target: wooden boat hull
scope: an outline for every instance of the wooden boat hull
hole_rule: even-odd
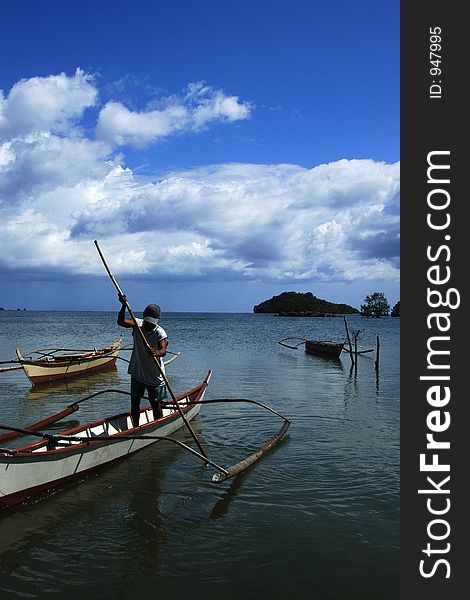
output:
[[[58,356],[52,361],[40,360],[29,360],[24,358],[18,348],[17,350],[17,356],[27,376],[34,385],[60,381],[82,376],[101,371],[108,370],[114,368],[121,346],[122,336],[117,341],[102,349],[90,353],[68,357],[67,358]]]
[[[340,354],[343,349],[344,343],[339,343],[327,341],[307,340],[305,342],[305,351],[310,354],[317,355],[325,356],[335,358],[339,358]]]
[[[84,426],[64,431],[60,434],[83,438],[84,442],[72,442],[54,449],[47,449],[47,442],[41,441],[15,449],[13,454],[0,450],[0,506],[12,506],[45,492],[83,478],[99,469],[118,461],[158,441],[154,439],[125,439],[119,440],[119,436],[169,436],[183,426],[183,421],[177,409],[165,408],[161,419],[153,420],[153,410],[149,407],[144,407],[141,411],[139,428],[132,428],[130,414],[124,413]],[[197,415],[201,406],[198,402],[203,398],[211,374],[210,371],[203,383],[177,399],[188,421]],[[100,435],[113,436],[113,440],[95,441]],[[194,405],[186,405],[189,401],[198,403]]]

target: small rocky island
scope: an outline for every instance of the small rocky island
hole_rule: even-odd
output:
[[[338,304],[317,298],[310,292],[305,293],[293,292],[284,292],[253,307],[253,313],[267,313],[278,314],[279,316],[318,317],[326,317],[347,314],[359,314],[358,310],[346,304]]]

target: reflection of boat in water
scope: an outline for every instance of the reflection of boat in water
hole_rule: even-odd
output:
[[[53,348],[32,351],[23,355],[19,349],[16,350],[19,362],[33,385],[65,380],[89,374],[94,372],[103,371],[114,367],[121,347],[122,335],[116,341],[102,348],[85,351]]]
[[[112,366],[108,371],[91,373],[76,379],[52,382],[33,386],[30,390],[27,396],[27,400],[38,400],[51,394],[58,395],[85,395],[102,388],[117,387],[121,384],[122,379],[116,366]]]
[[[323,355],[306,354],[306,361],[313,366],[321,368],[325,374],[329,373],[340,372],[344,371],[344,361],[339,357]]]

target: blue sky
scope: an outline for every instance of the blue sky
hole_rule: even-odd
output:
[[[1,212],[0,305],[9,308],[90,310],[116,308],[115,293],[101,266],[92,241],[98,239],[114,273],[135,308],[157,301],[164,310],[251,311],[253,305],[285,290],[311,291],[318,297],[359,306],[367,294],[383,290],[392,305],[399,299],[399,2],[238,1],[158,2],[19,0],[3,3],[0,25],[0,208]]]

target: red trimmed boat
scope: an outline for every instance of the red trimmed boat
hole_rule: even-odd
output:
[[[79,480],[105,466],[122,459],[162,439],[166,439],[183,446],[204,459],[194,451],[180,442],[167,437],[182,427],[184,423],[181,412],[189,422],[198,414],[211,374],[210,370],[203,382],[193,389],[176,398],[179,408],[174,405],[163,409],[163,416],[155,420],[151,406],[141,408],[139,427],[133,427],[129,413],[123,413],[104,419],[63,431],[58,435],[47,435],[33,432],[32,427],[27,430],[2,426],[1,428],[38,436],[42,440],[14,448],[0,448],[0,506],[13,506],[40,494],[74,481]],[[216,465],[207,459],[208,463]],[[38,423],[35,429],[42,423]]]

